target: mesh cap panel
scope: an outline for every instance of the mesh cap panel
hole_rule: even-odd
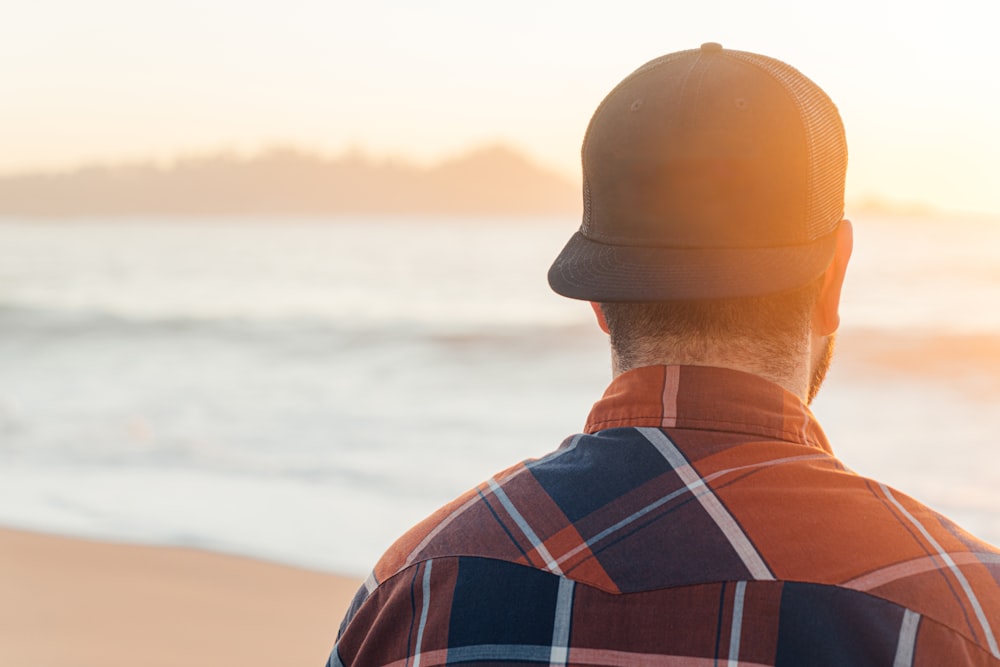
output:
[[[808,185],[806,212],[807,233],[810,239],[816,239],[833,231],[843,216],[843,187],[847,166],[847,147],[842,122],[836,107],[825,93],[796,69],[780,61],[761,55],[739,51],[726,51],[729,55],[764,69],[784,86],[794,100],[799,109],[805,130],[809,160],[807,181]]]

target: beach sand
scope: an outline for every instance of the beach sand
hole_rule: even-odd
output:
[[[343,615],[359,584],[357,580],[247,559],[181,548],[122,545],[0,529],[0,664],[30,667],[203,666],[238,665],[242,667],[289,665],[324,665]]]

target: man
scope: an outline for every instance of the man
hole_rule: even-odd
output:
[[[1000,553],[900,492],[849,471],[836,457],[807,405],[818,389],[830,358],[842,284],[852,247],[851,225],[842,216],[847,143],[836,107],[812,81],[780,61],[711,44],[652,60],[621,82],[597,108],[583,144],[584,221],[550,269],[549,284],[561,295],[590,301],[611,342],[614,381],[592,411],[584,430],[551,454],[502,472],[413,528],[385,554],[351,606],[330,660],[331,665],[873,665],[1000,665]]]

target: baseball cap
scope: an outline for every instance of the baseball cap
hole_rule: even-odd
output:
[[[707,43],[698,48],[669,54],[646,63],[618,84],[599,105],[590,122],[582,147],[584,213],[581,225],[551,266],[548,277],[551,288],[563,296],[600,302],[711,299],[766,295],[801,287],[824,271],[834,256],[836,230],[843,217],[847,150],[843,126],[836,106],[818,86],[794,68],[770,57]]]

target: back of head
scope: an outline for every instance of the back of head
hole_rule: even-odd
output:
[[[584,213],[582,224],[552,265],[548,282],[563,296],[603,303],[616,351],[625,342],[652,340],[751,343],[769,333],[778,347],[803,333],[803,324],[817,293],[820,278],[835,255],[837,227],[842,219],[847,152],[843,127],[836,106],[818,86],[792,67],[778,60],[709,43],[698,49],[669,54],[643,65],[612,90],[592,116],[582,148]]]

